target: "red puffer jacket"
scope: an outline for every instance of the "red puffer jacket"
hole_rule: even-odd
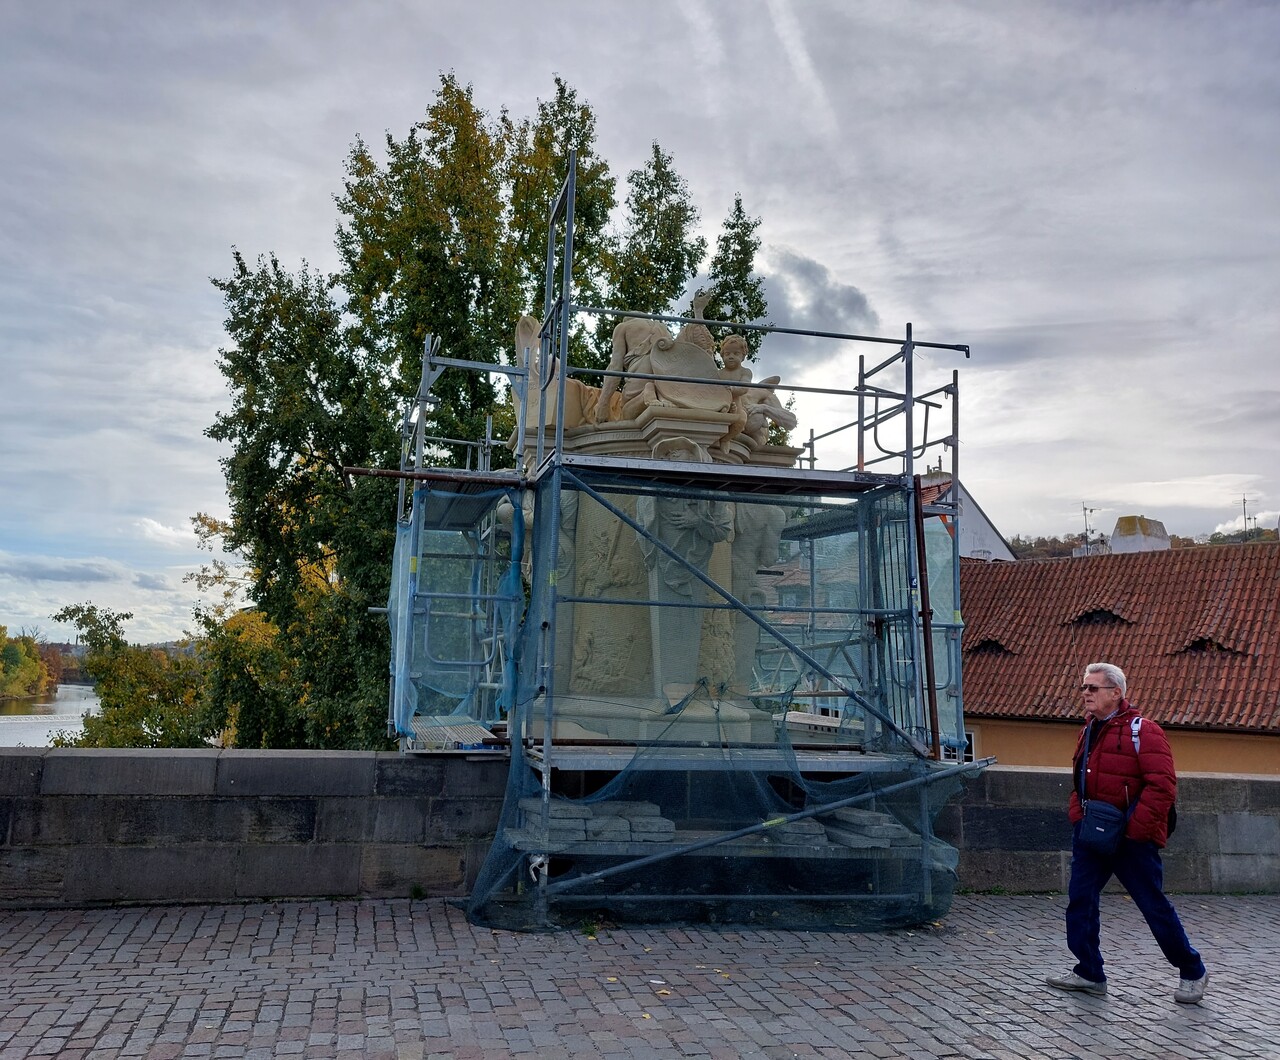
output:
[[[1123,810],[1135,806],[1126,828],[1126,837],[1133,840],[1150,841],[1162,849],[1167,843],[1169,812],[1176,799],[1176,773],[1168,739],[1159,725],[1144,718],[1140,730],[1140,750],[1135,754],[1130,721],[1138,714],[1125,699],[1115,716],[1103,723],[1100,733],[1091,740],[1085,797],[1101,799]],[[1073,758],[1075,784],[1069,800],[1069,817],[1074,824],[1083,817],[1078,789],[1085,731],[1082,727]]]

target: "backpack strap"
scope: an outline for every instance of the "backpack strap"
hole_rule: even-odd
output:
[[[1143,720],[1141,716],[1135,716],[1131,721],[1131,737],[1135,753],[1140,754],[1140,733]]]

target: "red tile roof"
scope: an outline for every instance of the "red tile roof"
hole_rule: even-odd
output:
[[[1125,670],[1131,700],[1144,714],[1166,726],[1280,733],[1280,544],[1256,543],[1010,563],[961,562],[965,714],[975,718],[1079,720],[1081,707],[1078,689],[1085,664],[1095,661],[1111,661]]]
[[[949,492],[951,484],[951,477],[932,473],[921,477],[920,496],[922,505],[928,505],[936,503],[943,495]]]

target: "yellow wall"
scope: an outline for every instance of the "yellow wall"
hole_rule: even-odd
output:
[[[975,757],[995,756],[1000,764],[1027,766],[1069,766],[1081,723],[1014,721],[967,718],[965,727],[974,734]],[[1178,771],[1280,775],[1280,735],[1251,734],[1247,735],[1181,730],[1171,730],[1168,734]]]

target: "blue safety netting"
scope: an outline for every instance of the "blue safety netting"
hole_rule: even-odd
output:
[[[397,527],[388,613],[392,632],[392,723],[397,736],[415,737],[414,718],[455,717],[490,725],[506,716],[515,684],[517,637],[525,600],[520,570],[525,532],[516,490],[458,491],[423,485],[414,490],[410,517]]]

